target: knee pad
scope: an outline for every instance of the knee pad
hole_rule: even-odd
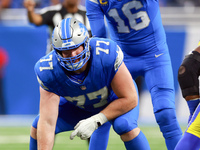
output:
[[[186,96],[195,95],[199,95],[199,82],[198,78],[200,74],[200,54],[198,52],[194,51],[193,52],[193,53],[189,55],[187,55],[183,61],[183,62],[180,67],[178,73],[178,78],[179,84],[181,88],[182,94],[185,99]]]
[[[37,129],[37,125],[39,118],[39,114],[34,120],[32,124],[33,127]]]
[[[162,109],[162,110],[155,112],[155,114],[156,120],[164,137],[166,138],[170,138],[178,135],[182,135],[182,131],[177,120],[176,116],[175,109]]]
[[[175,98],[174,89],[166,88],[164,88],[156,86],[152,88],[150,92],[151,92],[152,101],[153,105],[153,109],[154,113],[164,109],[175,109]]]
[[[112,124],[113,124],[113,128],[115,132],[119,135],[121,135],[130,131],[134,129],[135,128],[137,128],[137,121],[135,120],[130,120],[127,118],[121,117],[119,117],[115,119]]]

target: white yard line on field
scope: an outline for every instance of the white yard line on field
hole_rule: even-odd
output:
[[[6,144],[21,143],[29,143],[29,136],[25,135],[15,135],[17,136],[11,135],[2,135],[4,136],[0,136],[0,144]]]

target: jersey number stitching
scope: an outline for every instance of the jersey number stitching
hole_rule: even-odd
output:
[[[99,95],[101,99],[99,103],[97,103],[93,104],[94,108],[97,108],[103,106],[108,103],[107,99],[108,95],[108,90],[106,86],[101,89],[97,91],[86,94],[89,100],[93,100],[98,99]],[[65,96],[65,99],[69,101],[73,102],[77,101],[77,104],[76,105],[82,108],[84,108],[85,100],[86,100],[86,96],[85,95],[81,95],[76,97]]]
[[[109,54],[109,49],[104,49],[100,47],[99,47],[101,43],[106,44],[108,47],[110,43],[111,42],[101,41],[97,40],[96,43],[96,55],[100,55],[100,51],[105,52],[103,53]]]
[[[49,55],[49,58],[47,59],[40,59],[40,62],[49,61],[49,67],[39,67],[40,71],[47,70],[52,70],[53,68],[53,64],[52,59],[53,55]]]
[[[150,21],[149,17],[146,11],[140,11],[136,13],[132,14],[131,9],[139,9],[143,7],[142,3],[139,1],[134,0],[132,1],[127,3],[123,5],[122,10],[123,14],[128,18],[130,27],[135,30],[140,30],[147,27],[149,25]],[[129,33],[130,31],[128,27],[127,25],[126,27],[124,20],[120,18],[120,17],[116,8],[112,9],[108,12],[108,15],[114,19],[118,24],[117,29],[118,29],[118,33]],[[142,20],[139,22],[137,22],[138,19]]]

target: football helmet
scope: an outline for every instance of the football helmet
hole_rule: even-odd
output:
[[[54,29],[52,35],[52,45],[55,51],[56,51],[56,55],[62,67],[63,66],[66,70],[70,71],[74,71],[79,69],[83,67],[85,63],[89,60],[90,56],[90,52],[88,47],[87,44],[89,38],[89,34],[87,29],[86,29],[85,25],[81,23],[81,22],[74,18],[66,18],[68,19],[64,19],[57,24]],[[62,51],[74,49],[78,48],[78,47],[82,45],[83,45],[84,49],[81,53],[73,57],[68,57],[66,58],[62,57],[61,52]],[[78,62],[75,60],[79,60]]]

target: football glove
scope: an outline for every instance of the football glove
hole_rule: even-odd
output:
[[[83,140],[84,140],[88,139],[97,128],[102,125],[106,122],[108,121],[106,117],[103,113],[98,113],[100,114],[97,114],[87,119],[82,120],[78,122],[76,126],[74,128],[75,130],[71,133],[70,138],[72,141],[76,135],[77,136],[81,138]]]

